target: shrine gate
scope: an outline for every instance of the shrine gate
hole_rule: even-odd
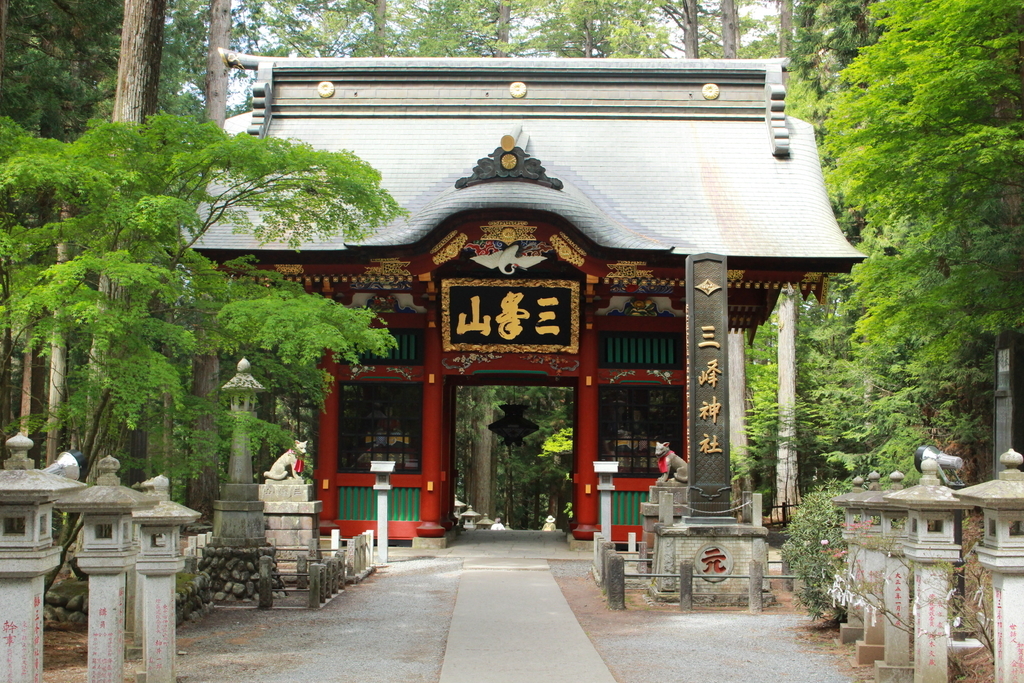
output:
[[[826,297],[829,273],[846,272],[863,257],[845,239],[833,216],[821,174],[812,125],[786,116],[781,60],[282,59],[229,53],[229,64],[257,72],[252,114],[228,121],[229,131],[297,139],[327,150],[349,149],[383,173],[383,184],[409,213],[357,244],[331,240],[305,244],[299,252],[220,229],[207,236],[200,248],[216,260],[249,254],[317,295],[376,311],[399,343],[390,354],[354,365],[326,362],[336,382],[321,416],[314,477],[323,508],[321,526],[349,536],[374,527],[370,460],[394,460],[391,539],[441,538],[454,524],[453,418],[456,386],[474,383],[539,384],[574,388],[573,536],[590,540],[599,521],[595,459],[616,459],[614,539],[639,530],[638,502],[658,474],[653,441],[670,441],[677,452],[709,454],[707,471],[691,471],[690,481],[714,511],[728,482],[727,377],[727,332],[751,332],[767,320],[782,289],[790,284],[806,296]]]

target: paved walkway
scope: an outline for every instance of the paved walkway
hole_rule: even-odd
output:
[[[648,683],[652,680],[670,680],[679,683],[762,683],[849,683],[850,678],[840,675],[834,659],[799,640],[797,629],[804,618],[790,614],[699,613],[635,610],[609,615],[588,578],[590,552],[571,552],[562,534],[538,532],[493,532],[481,530],[463,534],[453,547],[441,550],[392,548],[391,563],[365,582],[348,589],[319,611],[295,610],[216,609],[206,620],[179,630],[179,680],[188,683],[294,683],[359,681],[445,683]],[[574,614],[565,596],[573,600]]]

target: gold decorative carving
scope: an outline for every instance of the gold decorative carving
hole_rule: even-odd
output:
[[[819,272],[806,272],[801,282],[810,283],[814,283],[821,282],[823,278],[823,273]]]
[[[620,261],[609,265],[609,271],[606,277],[613,278],[644,278],[652,276],[653,270],[640,269],[640,266],[648,265],[643,261]]]
[[[557,233],[552,236],[550,241],[556,252],[561,259],[577,267],[582,267],[585,261],[585,252],[563,233]]]
[[[304,273],[304,267],[300,264],[279,264],[275,266],[275,270],[284,275],[300,275]]]
[[[701,90],[702,96],[707,100],[714,100],[718,98],[720,94],[720,89],[718,85],[713,83],[708,83],[703,86]]]
[[[433,263],[439,265],[455,258],[468,241],[468,236],[464,233],[457,231],[452,231],[443,239],[436,244],[431,250]]]
[[[510,94],[513,98],[520,99],[526,96],[527,92],[527,87],[525,83],[521,82],[514,82],[510,84],[509,89]]]
[[[387,278],[400,279],[411,279],[412,276],[407,267],[411,262],[407,261],[401,261],[397,259],[374,259],[380,265],[376,266],[366,266],[364,276],[368,276],[373,275]]]
[[[727,273],[728,281],[731,282],[742,280],[745,274],[745,270],[728,270]]]
[[[500,160],[502,167],[508,170],[514,169],[518,163],[517,159],[515,155],[510,153],[502,155]]]
[[[331,98],[335,93],[335,87],[333,83],[328,81],[318,83],[317,92],[321,98]]]
[[[711,294],[722,288],[713,282],[709,279],[705,279],[702,283],[695,285],[694,287],[704,292],[707,296],[711,296]]]
[[[495,240],[505,242],[506,244],[518,241],[532,241],[536,239],[533,232],[538,228],[528,225],[527,221],[491,221],[485,226],[481,226],[482,239],[487,240]]]

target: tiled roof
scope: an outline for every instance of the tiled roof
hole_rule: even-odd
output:
[[[450,215],[474,208],[542,209],[563,216],[600,245],[628,249],[673,249],[678,253],[714,252],[731,256],[859,260],[862,255],[846,241],[835,221],[824,185],[811,125],[790,117],[783,120],[789,135],[789,156],[774,156],[764,112],[765,62],[649,60],[526,60],[516,73],[530,86],[532,102],[520,109],[506,93],[511,60],[285,60],[259,72],[261,78],[271,72],[274,95],[265,134],[300,140],[326,150],[349,149],[382,173],[383,184],[409,214],[363,242],[368,245],[412,244]],[[496,181],[455,190],[455,180],[470,175],[477,159],[493,152],[503,135],[519,128],[530,137],[525,151],[542,162],[548,175],[565,183],[562,191],[517,181]],[[201,246],[219,249],[282,249],[281,245],[260,245],[250,238],[222,229],[211,232]],[[337,83],[337,95],[322,102],[303,93],[322,79]],[[713,78],[721,85],[721,100],[699,98],[701,84]],[[302,246],[307,251],[345,248],[341,238]],[[247,123],[240,118],[228,122],[236,130]],[[402,77],[421,81],[397,87]],[[450,108],[443,104],[449,95],[458,102]],[[656,94],[665,107],[652,110]],[[425,87],[431,79],[439,81],[436,88]],[[564,107],[553,104],[561,92]],[[355,86],[355,71],[365,85]],[[559,69],[559,78],[544,76]]]

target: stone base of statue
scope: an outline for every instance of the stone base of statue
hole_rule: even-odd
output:
[[[265,534],[266,542],[277,549],[277,560],[294,560],[300,554],[307,554],[311,543],[318,547],[320,543],[320,533],[319,516],[322,509],[322,501],[313,500],[312,485],[297,482],[288,481],[280,483],[270,483],[259,486],[259,496],[264,506],[263,514],[266,526]]]
[[[688,511],[688,486],[676,482],[657,484],[650,487],[648,502],[640,502],[640,511],[642,527],[642,536],[640,540],[647,543],[647,548],[652,549],[655,545],[654,525],[659,522],[659,505],[661,492],[667,492],[673,498],[673,522],[681,519]]]
[[[266,545],[264,530],[263,503],[258,497],[259,487],[255,484],[229,484],[222,484],[221,499],[214,501],[214,524],[213,537],[209,545],[220,547],[261,547]]]
[[[753,559],[761,564],[763,575],[767,576],[767,529],[761,526],[736,523],[730,518],[720,523],[684,518],[677,523],[669,524],[658,522],[653,525],[654,545],[653,573],[673,574],[678,577],[681,563],[687,561],[693,566],[692,601],[695,606],[747,606],[749,602],[749,578],[726,578],[733,574],[747,577],[750,572],[750,563]],[[654,580],[648,591],[652,599],[666,602],[679,600],[679,578],[659,578]],[[774,600],[765,578],[762,588],[762,604],[771,604]]]

